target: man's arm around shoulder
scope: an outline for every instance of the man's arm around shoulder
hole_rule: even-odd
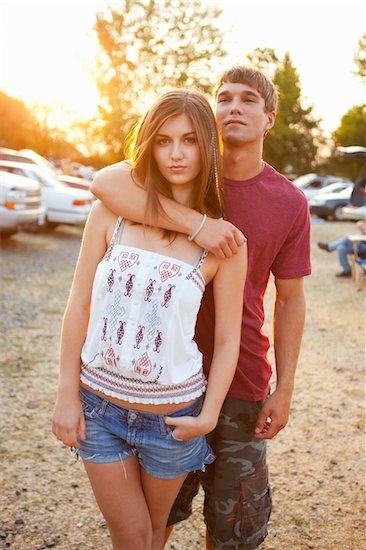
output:
[[[113,212],[117,215],[139,223],[143,223],[146,204],[146,193],[143,187],[138,185],[132,177],[130,164],[125,161],[105,167],[97,173],[91,185],[91,191],[98,198]],[[227,221],[208,218],[194,240],[201,247],[207,249],[220,259],[227,258],[236,253],[238,249],[246,240],[240,230]],[[175,201],[160,195],[161,202],[164,212],[158,216],[158,225],[162,228],[190,235],[194,233],[202,220],[202,214]]]

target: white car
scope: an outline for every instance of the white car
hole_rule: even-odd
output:
[[[297,177],[292,183],[298,187],[304,193],[308,200],[318,193],[324,188],[331,184],[339,182],[343,183],[354,184],[351,180],[347,178],[329,175],[321,175],[314,173],[310,173]]]
[[[0,172],[0,235],[5,236],[10,236],[14,234],[25,225],[38,227],[44,223],[45,215],[45,211],[42,205],[42,193],[40,184],[27,178],[17,175]]]
[[[41,167],[31,164],[0,160],[0,170],[6,172],[23,176],[36,181],[41,184],[42,190],[42,201],[46,210],[46,223],[49,225],[56,225],[61,223],[70,224],[82,224],[86,221],[92,205],[95,199],[94,195],[89,191],[71,188],[64,184],[53,176],[47,171]]]
[[[349,205],[342,208],[342,219],[345,220],[352,220],[356,221],[361,220],[366,220],[366,205],[361,206],[357,207],[355,206]]]

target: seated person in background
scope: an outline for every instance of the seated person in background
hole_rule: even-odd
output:
[[[337,249],[340,264],[343,270],[336,274],[336,277],[351,277],[351,266],[349,262],[348,255],[354,253],[354,243],[347,234],[339,239],[330,243],[322,242],[317,243],[319,248],[328,252],[331,252]],[[366,240],[364,241],[360,241],[356,243],[357,253],[360,257],[366,257]],[[366,232],[366,220],[357,221],[357,227],[364,236]]]

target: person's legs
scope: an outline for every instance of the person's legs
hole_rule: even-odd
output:
[[[328,243],[328,247],[329,251],[333,251],[338,249],[341,246],[349,242],[351,242],[348,237],[347,234],[339,239]]]
[[[146,501],[150,516],[152,528],[152,550],[163,550],[165,541],[165,530],[169,514],[173,504],[186,477],[186,474],[175,479],[161,479],[155,478],[149,475],[141,468],[141,473],[142,485]]]
[[[271,501],[266,460],[266,442],[254,439],[254,429],[261,406],[261,402],[250,402],[227,398],[222,409],[218,425],[213,433],[209,435],[208,440],[216,456],[215,461],[200,478],[205,491],[205,505],[204,510],[208,536],[207,549],[224,550],[230,549],[251,550],[257,548],[267,535],[267,526],[271,509]]]
[[[136,455],[122,461],[103,464],[83,461],[98,505],[106,521],[110,532],[114,550],[145,550],[151,547],[152,535],[152,530],[149,511],[141,484],[140,469]]]
[[[347,236],[344,236],[339,239],[338,240],[327,243],[327,242],[320,241],[317,243],[319,248],[328,252],[331,252],[337,250],[339,246],[343,245],[347,240],[349,240]]]
[[[348,259],[348,255],[353,253],[354,251],[353,244],[351,240],[347,238],[338,246],[337,252],[338,250],[338,254],[339,262],[342,268],[342,272],[345,273],[351,273],[351,266]]]
[[[192,513],[192,504],[194,499],[198,493],[200,485],[198,472],[190,472],[186,478],[175,500],[170,512],[167,522],[167,526],[165,532],[165,543],[173,530],[175,524],[180,522],[189,518]],[[207,468],[211,468],[213,466],[208,464]]]

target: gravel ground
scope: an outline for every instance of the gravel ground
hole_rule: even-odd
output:
[[[18,550],[56,547],[61,550],[92,549],[109,550],[111,546],[105,524],[95,504],[82,465],[49,433],[57,380],[58,334],[82,234],[79,228],[60,226],[56,231],[39,234],[22,233],[2,242],[0,291],[3,314],[1,322],[0,405],[1,430],[0,437],[0,547]],[[274,504],[269,536],[260,550],[297,550],[311,548],[322,550],[360,550],[366,548],[365,525],[365,417],[364,412],[365,368],[365,292],[357,290],[352,280],[336,280],[337,256],[320,251],[316,246],[317,240],[328,240],[355,230],[352,223],[312,224],[313,276],[306,281],[308,307],[307,322],[289,426],[268,446]],[[201,517],[202,495],[198,495],[191,520],[183,523],[176,529],[167,546],[168,550],[204,550],[204,528]],[[269,326],[273,295],[270,289],[266,301],[268,310],[267,331]]]

